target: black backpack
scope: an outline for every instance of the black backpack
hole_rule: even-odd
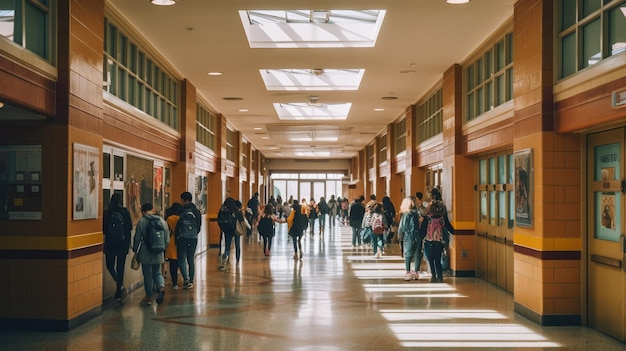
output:
[[[218,224],[221,230],[225,232],[233,233],[235,230],[237,220],[235,214],[226,207],[223,207],[219,209],[217,221],[218,219]]]
[[[144,242],[146,246],[151,252],[156,253],[161,253],[165,251],[166,247],[165,243],[166,239],[166,229],[163,225],[159,217],[153,216],[155,217],[147,217],[149,221],[147,228],[147,232],[144,235]]]
[[[258,225],[258,230],[261,235],[266,237],[270,237],[274,235],[274,230],[273,219],[270,217],[262,217]]]
[[[180,214],[178,222],[176,226],[176,239],[184,238],[185,239],[198,239],[198,231],[196,217],[192,209],[190,208],[185,208]]]
[[[112,211],[109,216],[105,235],[110,243],[115,244],[119,244],[125,241],[124,218],[122,214],[118,211]]]

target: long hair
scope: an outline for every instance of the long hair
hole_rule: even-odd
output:
[[[407,197],[403,199],[400,206],[400,213],[408,213],[414,206],[415,208],[415,204],[412,197]]]

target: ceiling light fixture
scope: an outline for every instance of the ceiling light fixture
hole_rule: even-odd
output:
[[[208,72],[208,75],[211,76],[220,76],[224,74],[221,72]]]
[[[470,0],[447,0],[445,1],[449,4],[465,4],[470,2]]]
[[[0,109],[4,107],[4,103],[2,102],[0,102]]]
[[[150,1],[153,5],[164,6],[170,6],[176,4],[176,1],[174,0],[152,0]]]

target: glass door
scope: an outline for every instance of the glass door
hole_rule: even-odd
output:
[[[588,313],[590,326],[619,340],[625,341],[626,331],[626,279],[624,229],[625,208],[624,210],[624,150],[625,128],[589,135],[587,149],[587,257]]]

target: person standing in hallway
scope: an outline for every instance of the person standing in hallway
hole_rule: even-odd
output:
[[[122,205],[122,197],[120,193],[114,193],[111,198],[107,211],[103,214],[104,251],[106,267],[116,284],[116,292],[114,297],[117,301],[121,301],[127,294],[123,284],[125,271],[126,258],[128,254],[130,246],[132,226],[132,222],[129,210]]]
[[[158,221],[165,233],[163,237],[165,248],[169,243],[169,232],[167,224],[165,220],[156,214],[156,211],[151,203],[146,203],[141,206],[143,216],[137,224],[133,244],[133,252],[138,253],[137,260],[142,266],[142,270],[144,278],[144,284],[145,296],[142,302],[148,305],[152,304],[152,298],[154,291],[156,285],[158,292],[156,301],[159,305],[163,300],[165,294],[164,287],[164,279],[161,270],[161,265],[165,262],[163,251],[159,252],[153,251],[146,242],[146,237],[150,234],[151,226],[154,225],[151,221]]]
[[[336,223],[339,206],[339,204],[335,198],[335,195],[331,195],[331,196],[327,204],[328,204],[329,210],[329,227],[332,231]]]
[[[370,220],[370,225],[372,229],[372,237],[373,253],[376,258],[380,258],[384,252],[383,245],[383,239],[384,233],[386,229],[385,225],[385,221],[383,213],[382,205],[378,203],[375,203],[370,210],[371,215]]]
[[[422,249],[424,237],[426,233],[426,228],[427,222],[419,215],[415,200],[411,197],[406,197],[402,202],[400,210],[402,215],[399,226],[399,232],[403,238],[401,239],[406,270],[405,281],[415,280],[419,279],[419,273],[423,255]],[[414,270],[411,270],[411,261],[414,261]]]
[[[362,238],[361,233],[363,220],[365,212],[365,208],[362,203],[363,199],[363,195],[355,200],[350,206],[349,212],[347,216],[349,220],[349,223],[352,228],[352,243],[353,247],[360,247],[362,244]]]
[[[202,220],[202,215],[199,210],[192,201],[192,194],[189,192],[183,192],[180,196],[182,205],[179,214],[179,219],[176,228],[177,252],[179,266],[184,282],[183,289],[189,289],[193,287],[195,272],[195,256],[198,240],[198,235],[200,231]]]
[[[315,229],[315,223],[316,223],[319,216],[318,208],[314,198],[311,198],[310,201],[308,208],[309,226],[309,232],[311,236],[312,237],[313,237]]]
[[[442,252],[447,244],[446,234],[446,230],[450,233],[454,233],[454,228],[449,222],[445,205],[441,199],[441,194],[437,188],[432,188],[431,195],[432,201],[427,210],[428,224],[425,239],[425,245],[428,249],[428,259],[430,267],[432,273],[431,282],[443,282],[443,273],[441,261]]]
[[[256,231],[260,213],[260,205],[259,196],[258,192],[254,192],[256,193],[251,197],[247,203],[247,208],[250,209],[251,214],[250,215],[248,221],[252,228],[248,230],[248,236],[250,236]]]
[[[329,208],[327,202],[326,202],[324,197],[322,196],[319,201],[317,205],[319,220],[319,231],[320,235],[323,235],[325,227],[326,220],[326,216],[327,216],[329,212]]]
[[[389,196],[384,196],[382,200],[383,215],[384,215],[386,222],[387,228],[389,228],[386,232],[386,236],[383,245],[390,243],[394,233],[390,230],[388,230],[394,225],[396,213],[395,207],[391,201]]]
[[[165,219],[168,225],[170,232],[170,240],[165,252],[165,258],[169,266],[172,285],[174,290],[178,290],[178,274],[179,268],[176,242],[175,235],[175,229],[179,219],[179,213],[182,206],[179,202],[174,202],[169,208],[165,210]],[[166,274],[164,271],[164,277]]]

